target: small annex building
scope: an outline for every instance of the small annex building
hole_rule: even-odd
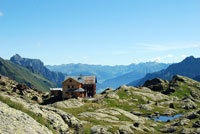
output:
[[[51,88],[51,95],[54,95],[56,97],[62,97],[62,99],[76,98],[81,97],[79,98],[90,97],[94,97],[94,96],[96,93],[96,85],[97,81],[96,76],[84,76],[81,75],[77,76],[67,76],[65,80],[62,83],[62,88]]]

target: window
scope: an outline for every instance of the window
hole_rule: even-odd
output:
[[[69,81],[70,82],[72,82],[71,78]]]
[[[68,85],[68,88],[70,88],[70,85]]]
[[[72,87],[73,88],[74,88],[73,84]]]

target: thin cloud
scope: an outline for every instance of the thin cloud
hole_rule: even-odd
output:
[[[172,54],[168,54],[167,57],[168,58],[172,58],[174,56]]]
[[[160,57],[158,57],[154,59],[149,60],[152,62],[161,62],[162,58]]]
[[[177,44],[179,45],[175,44],[161,44],[163,45],[159,44],[150,44],[142,43],[138,43],[137,46],[144,50],[149,51],[163,51],[174,50],[187,49],[196,48],[200,47],[200,43],[193,44],[189,44],[187,45],[188,44],[183,45],[185,44]]]
[[[87,56],[83,56],[82,59],[86,59],[85,60],[89,58]]]
[[[0,16],[3,16],[3,14],[4,13],[0,12]]]
[[[184,59],[188,56],[186,55],[181,55],[181,58]]]

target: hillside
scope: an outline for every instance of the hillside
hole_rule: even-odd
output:
[[[135,80],[139,79],[143,77],[148,73],[154,72],[159,70],[167,68],[169,66],[166,64],[159,63],[153,62],[149,62],[145,63],[141,63],[136,66],[132,69],[130,70],[134,70],[128,73],[126,73],[117,77],[116,77],[109,79],[106,80],[98,85],[99,88],[114,88],[114,89],[120,86],[121,85],[125,85],[133,81],[134,80]]]
[[[139,79],[143,77],[148,73],[149,73],[161,70],[166,68],[170,65],[168,64],[159,63],[153,62],[148,62],[144,63],[134,64],[127,65],[107,66],[98,65],[78,64],[68,64],[62,65],[48,66],[46,67],[53,71],[58,71],[63,73],[67,73],[69,75],[81,75],[79,74],[86,75],[96,75],[98,80],[98,82],[97,89],[109,87],[115,88],[121,85],[127,84],[128,83],[134,80]]]
[[[21,83],[25,83],[26,85],[34,87],[41,91],[49,91],[50,86],[51,87],[55,87],[56,85],[56,84],[44,78],[42,75],[33,73],[29,70],[23,66],[17,65],[7,60],[0,58],[0,74],[1,74],[10,78],[17,81],[17,82]]]
[[[200,83],[200,75],[197,76],[192,79],[199,81]]]
[[[49,97],[49,94],[37,90],[29,87],[22,87],[18,85],[22,85],[4,76],[0,75],[0,131],[1,134],[12,134],[16,133],[23,134],[66,134],[78,134],[82,132],[82,126],[79,120],[72,115],[55,108],[48,106],[39,105],[41,102]]]
[[[72,134],[103,134],[101,133],[110,134],[162,134],[166,133],[183,134],[188,134],[192,133],[197,134],[200,132],[200,100],[200,83],[191,79],[177,75],[170,81],[159,79],[150,80],[146,82],[144,86],[138,87],[121,86],[116,90],[107,89],[101,94],[95,96],[95,98],[71,99],[50,104],[46,106],[40,105],[33,99],[35,95],[42,100],[45,100],[49,98],[48,94],[38,92],[30,88],[22,89],[17,87],[18,83],[0,75],[0,132],[5,133],[9,132],[12,133],[20,131],[22,133],[28,132],[29,133],[46,133],[63,134],[67,133]],[[171,117],[175,116],[175,120]]]
[[[57,86],[61,87],[61,85],[64,80],[66,75],[62,73],[58,72],[55,72],[51,71],[45,67],[43,62],[42,61],[38,59],[33,59],[23,58],[19,55],[17,54],[13,56],[10,59],[10,61],[16,64],[23,66],[27,68],[31,71],[33,72],[31,73],[40,73],[44,77],[49,80],[57,84]]]
[[[193,78],[200,74],[200,58],[195,58],[192,56],[185,58],[182,62],[173,64],[168,67],[168,68],[154,73],[150,73],[148,74],[143,78],[139,80],[135,81],[132,82],[127,85],[134,86],[143,85],[146,80],[150,80],[154,78],[158,78],[170,80],[173,76],[177,74],[180,75],[185,76],[191,78]]]

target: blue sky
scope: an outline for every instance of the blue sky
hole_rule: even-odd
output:
[[[8,59],[13,55],[17,53],[24,57],[41,59],[46,64],[51,64],[84,63],[93,64],[112,65],[127,64],[150,61],[167,62],[176,62],[180,61],[186,56],[192,55],[196,57],[200,57],[200,7],[200,0],[0,0],[0,57]]]

